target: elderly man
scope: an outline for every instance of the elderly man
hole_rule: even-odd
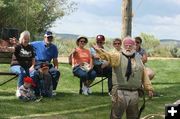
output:
[[[52,82],[53,84],[53,90],[56,90],[57,85],[59,80],[60,74],[59,70],[58,69],[58,50],[56,46],[52,43],[53,41],[53,37],[52,32],[48,31],[47,31],[44,36],[44,41],[36,41],[31,43],[35,50],[35,54],[36,54],[35,58],[36,62],[35,68],[38,69],[40,68],[41,64],[45,62],[48,63],[51,65],[49,67],[49,71],[52,76],[53,80]],[[56,95],[55,91],[54,93],[53,91],[53,95]],[[52,60],[53,62],[53,64],[50,64],[51,63]]]
[[[123,114],[126,110],[126,113],[127,119],[135,119],[139,118],[138,115],[139,111],[138,110],[138,97],[139,99],[138,90],[142,88],[145,88],[148,92],[149,96],[152,97],[153,95],[153,89],[150,81],[144,69],[144,66],[139,55],[140,54],[134,53],[136,52],[135,47],[135,42],[132,38],[128,37],[126,37],[123,41],[123,43],[122,52],[110,53],[108,53],[96,47],[95,48],[100,57],[109,61],[113,69],[112,72],[112,82],[113,86],[112,91],[112,106],[110,118],[113,119],[121,119],[123,115]]]

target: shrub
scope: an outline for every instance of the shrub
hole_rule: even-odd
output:
[[[180,58],[180,48],[176,47],[172,48],[170,51],[172,56],[175,57]]]

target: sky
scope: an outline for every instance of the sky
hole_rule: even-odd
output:
[[[122,0],[71,0],[77,3],[77,10],[69,15],[55,21],[51,30],[56,33],[64,33],[71,34],[84,35],[90,37],[94,37],[99,34],[103,34],[106,37],[116,38],[121,36],[121,6]],[[132,36],[134,37],[140,35],[142,32],[153,35],[157,38],[162,39],[175,39],[180,40],[180,0],[133,0],[133,14],[134,14],[132,22]]]

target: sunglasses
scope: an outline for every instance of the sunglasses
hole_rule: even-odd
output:
[[[101,44],[104,42],[99,41],[96,43]]]
[[[78,41],[82,43],[87,43],[87,42],[83,40],[84,41]]]
[[[112,43],[115,45],[121,45],[121,43]]]
[[[50,39],[54,39],[53,38],[52,36],[50,36],[46,38]]]
[[[140,42],[136,42],[136,44],[140,44]]]

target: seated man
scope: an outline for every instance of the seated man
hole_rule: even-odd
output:
[[[30,44],[34,47],[34,48],[36,56],[35,57],[36,62],[35,69],[39,69],[41,64],[44,62],[48,62],[50,64],[49,69],[50,74],[52,75],[53,81],[52,80],[53,86],[53,90],[56,90],[57,86],[60,76],[60,71],[58,69],[58,50],[56,46],[52,43],[53,39],[53,37],[52,32],[48,31],[47,31],[44,36],[44,41],[35,41]],[[53,95],[56,95],[55,91],[54,93],[53,91]],[[51,64],[51,61],[53,61],[53,64]]]
[[[98,74],[104,76],[108,78],[108,91],[110,94],[112,87],[112,67],[110,67],[107,61],[103,60],[99,59],[101,58],[96,54],[96,52],[92,46],[90,49],[94,62],[94,69],[96,72],[98,76]],[[105,37],[102,35],[97,35],[96,40],[96,46],[99,48],[104,49],[103,45],[105,44]]]

